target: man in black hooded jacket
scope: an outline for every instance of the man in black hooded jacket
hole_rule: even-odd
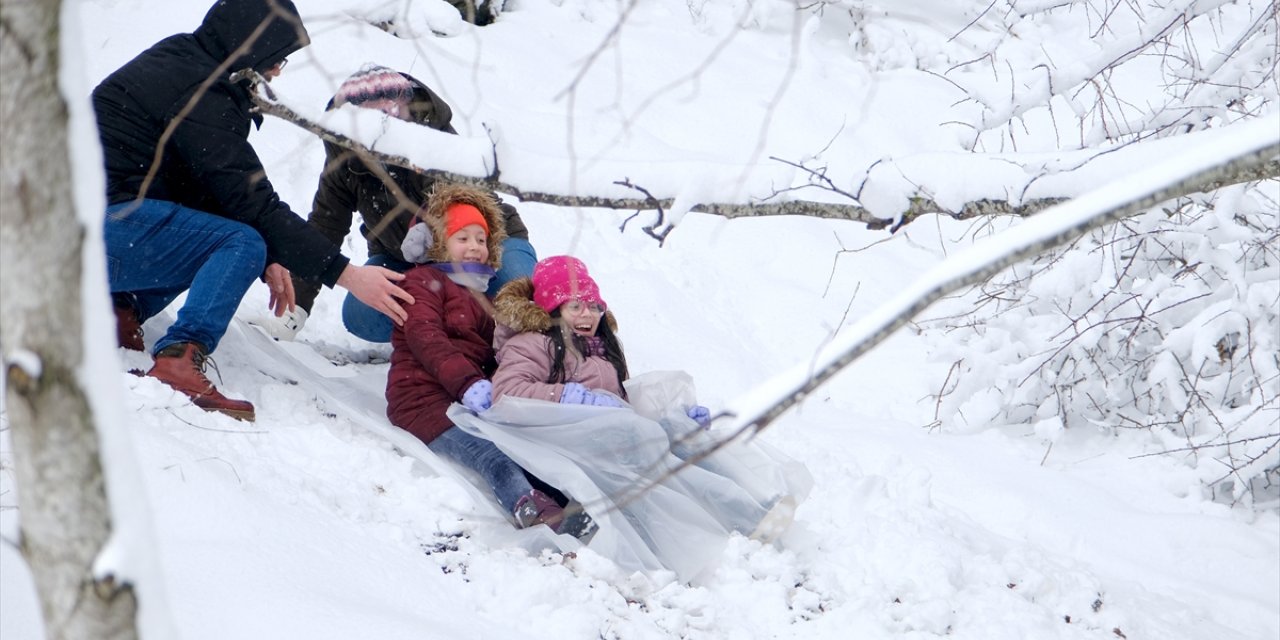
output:
[[[153,346],[155,364],[147,374],[190,396],[197,406],[252,421],[255,412],[250,402],[225,398],[203,374],[207,356],[215,350],[243,296],[256,278],[265,279],[271,290],[270,306],[278,316],[295,306],[291,274],[344,288],[373,308],[401,323],[413,298],[393,283],[404,276],[379,267],[350,264],[337,247],[280,201],[248,139],[250,123],[261,125],[262,116],[252,112],[248,84],[229,79],[233,72],[250,67],[269,80],[279,75],[289,55],[309,44],[309,37],[291,0],[219,0],[193,33],[174,35],[155,44],[102,81],[92,93],[106,169],[108,207],[104,231],[109,275],[121,345],[142,350],[141,323],[162,310],[184,291],[188,294],[175,322]]]

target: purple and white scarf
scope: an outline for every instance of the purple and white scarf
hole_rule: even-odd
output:
[[[491,279],[496,275],[496,271],[486,264],[470,262],[460,263],[437,262],[431,263],[432,267],[445,274],[455,283],[472,290],[483,293],[488,289]]]

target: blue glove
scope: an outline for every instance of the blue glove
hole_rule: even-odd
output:
[[[622,401],[607,393],[592,392],[583,385],[575,382],[566,382],[564,386],[560,402],[567,404],[576,404],[600,406],[619,408],[623,407]]]
[[[571,404],[584,404],[583,400],[589,392],[583,384],[572,382],[568,382],[564,384],[562,394],[560,399],[560,403]]]
[[[687,409],[686,414],[698,424],[703,429],[709,428],[711,422],[711,418],[709,409],[700,405],[696,405]]]
[[[596,392],[588,392],[590,399],[590,404],[598,406],[617,408],[623,408],[624,404],[620,399],[608,393]]]
[[[464,393],[462,399],[462,404],[473,412],[478,413],[482,412],[490,408],[492,403],[492,383],[486,379],[481,379],[472,384]]]

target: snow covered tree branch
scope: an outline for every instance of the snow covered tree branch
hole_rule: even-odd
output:
[[[1275,86],[1276,3],[1215,0],[1150,4],[1091,1],[1080,3],[1035,3],[1007,0],[998,9],[984,12],[952,39],[985,43],[972,59],[958,63],[941,72],[982,108],[977,119],[970,121],[975,148],[1018,148],[1016,129],[1049,116],[1055,124],[1075,117],[1078,145],[1180,134],[1263,112],[1275,101],[1266,88]],[[1046,50],[1030,53],[1034,43],[1000,34],[1015,34],[1031,24],[1048,25],[1079,36],[1081,47],[1071,51]],[[1021,53],[1043,62],[1031,69],[1000,65],[1000,61],[1021,57]],[[1149,80],[1134,83],[1132,73],[1140,73]]]
[[[674,198],[623,198],[549,193],[527,190],[503,181],[499,168],[499,160],[493,151],[483,161],[484,166],[494,167],[489,174],[473,175],[419,166],[407,157],[386,153],[304,116],[275,98],[266,85],[250,69],[236,74],[239,79],[251,79],[256,89],[251,94],[259,112],[282,119],[306,130],[326,141],[350,150],[360,156],[388,164],[406,168],[447,181],[501,191],[522,201],[562,206],[608,208],[614,210],[669,208],[674,204]],[[861,222],[881,228],[893,221],[874,216],[862,206],[799,201],[795,202],[760,204],[736,204],[716,203],[695,205],[691,210],[730,218],[767,215],[804,215]]]
[[[947,260],[935,267],[915,286],[845,332],[820,353],[812,370],[806,366],[790,370],[761,387],[767,392],[750,394],[759,398],[730,409],[732,437],[754,434],[773,424],[778,418],[934,303],[952,293],[981,282],[1019,262],[1069,242],[1092,230],[1121,220],[1182,194],[1198,192],[1238,171],[1248,172],[1280,155],[1280,140],[1268,122],[1234,126],[1229,144],[1212,151],[1203,150],[1082,196]]]
[[[376,143],[369,145],[302,114],[277,99],[264,82],[250,70],[239,72],[239,78],[251,80],[256,88],[250,93],[258,110],[291,123],[327,141],[349,150],[362,157],[409,169],[447,181],[490,189],[511,195],[521,201],[562,206],[644,211],[649,210],[671,210],[677,200],[673,197],[630,198],[550,193],[524,189],[503,180],[499,167],[501,163],[494,148],[478,163],[493,169],[483,176],[420,166],[407,157],[378,150]],[[782,200],[747,203],[695,203],[687,211],[719,216],[729,219],[749,217],[792,215],[859,222],[872,229],[897,228],[923,215],[937,214],[959,219],[998,215],[1029,216],[1066,201],[1066,197],[1019,199],[978,199],[956,206],[944,206],[931,197],[921,194],[909,198],[907,207],[892,218],[881,217],[862,205],[810,200]],[[1242,165],[1218,176],[1214,185],[1201,188],[1213,188],[1280,176],[1280,160],[1271,159],[1254,165]],[[858,196],[837,188],[823,170],[775,158],[777,162],[800,167],[811,176],[811,187],[857,202]],[[615,184],[636,188],[629,178],[623,176]],[[1187,195],[1190,191],[1171,195],[1172,198]],[[775,191],[766,201],[783,193]]]

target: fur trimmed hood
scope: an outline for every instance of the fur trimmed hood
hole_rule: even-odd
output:
[[[497,323],[506,326],[518,333],[544,331],[552,326],[552,317],[533,301],[534,288],[530,277],[523,277],[511,281],[501,288],[494,298],[494,318]],[[611,310],[606,310],[603,319],[612,331],[617,332],[617,322]]]
[[[426,256],[433,262],[449,262],[446,246],[446,237],[445,210],[452,204],[461,202],[475,206],[483,215],[489,230],[487,241],[489,252],[487,264],[495,269],[501,268],[502,244],[507,238],[504,216],[494,195],[470,185],[437,182],[425,205],[416,214],[430,226],[434,240]]]

